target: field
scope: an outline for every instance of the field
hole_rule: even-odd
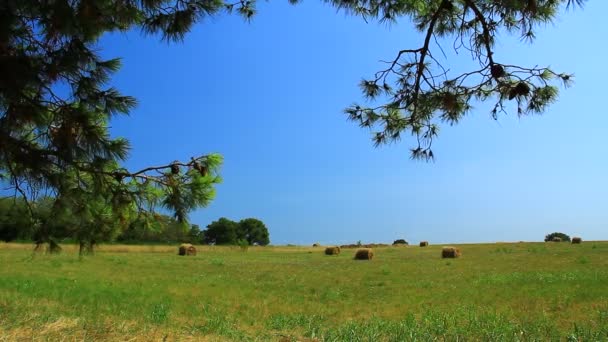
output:
[[[66,247],[61,255],[34,254],[27,244],[0,244],[0,340],[13,341],[21,340],[222,341],[314,341],[459,341],[463,340],[508,341],[552,340],[575,341],[608,341],[608,242],[584,242],[580,245],[565,243],[507,243],[460,245],[463,255],[458,259],[440,259],[442,245],[376,248],[374,261],[354,261],[354,249],[343,249],[339,256],[324,256],[322,247],[252,247],[245,251],[235,247],[199,247],[196,257],[179,257],[176,247],[104,245],[95,256],[79,258],[73,245]]]

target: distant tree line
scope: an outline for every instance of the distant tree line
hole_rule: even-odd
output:
[[[102,202],[96,203],[89,202],[81,207],[75,203],[66,203],[57,198],[45,197],[33,202],[26,203],[23,199],[11,197],[0,198],[0,241],[31,241],[39,245],[48,242],[50,251],[54,252],[60,250],[59,244],[63,242],[76,242],[80,244],[80,254],[92,253],[95,245],[102,242],[115,242],[135,244],[144,243],[181,243],[229,245],[266,245],[270,242],[268,229],[261,220],[250,218],[235,222],[223,217],[213,222],[202,231],[199,225],[182,222],[175,218],[164,214],[148,212],[144,213],[136,210],[124,212],[115,212],[107,205]]]

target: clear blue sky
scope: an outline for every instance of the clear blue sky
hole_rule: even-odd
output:
[[[576,82],[543,117],[503,117],[497,122],[490,119],[488,108],[482,105],[458,126],[444,128],[435,146],[437,161],[429,164],[409,160],[410,141],[376,149],[371,142],[369,133],[346,119],[342,108],[362,99],[357,83],[381,67],[379,60],[392,58],[398,49],[418,47],[422,40],[407,21],[390,27],[347,16],[320,2],[308,1],[295,7],[281,1],[259,3],[259,13],[250,24],[235,16],[222,15],[197,26],[181,44],[164,44],[156,37],[143,37],[137,32],[104,37],[101,43],[105,57],[123,56],[123,68],[112,81],[123,93],[135,96],[140,104],[130,117],[113,121],[113,135],[129,137],[133,147],[127,166],[137,168],[212,152],[221,153],[225,159],[216,200],[207,208],[192,213],[191,220],[203,227],[222,216],[237,220],[253,216],[264,221],[270,229],[272,244],[390,242],[400,237],[412,242],[428,240],[432,243],[539,240],[548,232],[561,231],[588,239],[607,239],[608,211],[607,113],[606,64],[608,26],[602,23],[608,10],[607,1],[590,1],[584,9],[562,14],[557,23],[540,30],[535,45],[522,44],[515,38],[501,37],[496,59],[509,64],[550,65],[556,70],[576,73]],[[470,58],[449,58],[452,68],[467,68]]]

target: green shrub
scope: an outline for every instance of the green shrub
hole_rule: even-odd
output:
[[[563,233],[558,232],[554,232],[545,236],[545,240],[543,241],[547,242],[554,241],[552,240],[556,237],[560,238],[562,242],[570,242],[571,240],[569,236]]]
[[[237,244],[240,248],[243,251],[247,251],[249,246],[249,242],[248,241],[244,239],[239,239],[241,240],[237,240]]]

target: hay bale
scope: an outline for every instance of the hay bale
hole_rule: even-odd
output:
[[[311,246],[314,247],[318,247],[321,245],[319,243],[315,243]]]
[[[582,241],[583,240],[579,237],[573,237],[571,241],[572,244],[580,244]]]
[[[552,241],[555,242],[560,242],[563,240],[559,237],[553,237]]]
[[[363,248],[357,250],[354,257],[355,260],[370,260],[373,258],[374,254],[372,249],[370,248]]]
[[[421,246],[419,247],[425,247],[429,245],[428,241],[421,241],[419,245]]]
[[[179,245],[179,249],[178,254],[182,256],[195,256],[197,252],[195,247],[192,244],[186,243]]]
[[[336,246],[332,246],[334,247],[327,247],[325,250],[325,254],[328,255],[336,255],[340,254],[340,247]]]
[[[442,258],[457,258],[461,256],[461,253],[459,249],[455,247],[443,247],[442,252]]]

